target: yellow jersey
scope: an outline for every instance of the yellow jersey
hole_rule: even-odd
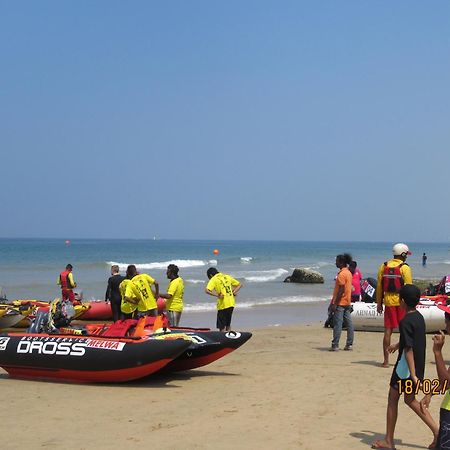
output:
[[[134,304],[125,300],[126,293],[128,289],[128,294],[133,294],[126,297],[136,298],[139,292],[131,292],[135,289],[132,285],[132,281],[128,279],[125,279],[120,283],[119,288],[122,300],[121,303],[121,311],[125,314],[130,314],[134,312],[137,308],[137,304]]]
[[[221,310],[235,306],[235,298],[232,291],[232,288],[240,285],[240,282],[229,275],[225,274],[219,272],[210,279],[207,285],[207,289],[211,291],[215,290],[218,295],[223,295],[223,298],[218,298],[217,303],[217,309]]]
[[[155,280],[147,274],[143,273],[144,274],[139,274],[132,278],[132,282],[133,286],[137,289],[138,294],[139,302],[137,307],[138,311],[144,312],[153,309],[157,308],[157,303],[152,291],[151,286],[155,284]],[[130,287],[130,294],[137,291],[133,291]]]
[[[180,276],[170,281],[167,292],[168,294],[172,295],[172,298],[166,300],[166,309],[169,311],[182,312],[183,308],[184,283],[184,281]]]

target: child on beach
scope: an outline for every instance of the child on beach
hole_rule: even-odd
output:
[[[445,336],[441,331],[440,334],[435,335],[433,338],[433,350],[435,358],[437,374],[440,382],[439,392],[445,393],[440,409],[440,422],[439,433],[437,441],[436,449],[445,450],[450,450],[450,392],[448,389],[450,386],[450,365],[448,369],[446,368],[442,353],[442,348],[445,342]],[[450,306],[439,305],[438,307],[445,311],[445,321],[447,334],[450,334]],[[426,409],[428,408],[431,396],[430,394],[422,400],[421,405]]]
[[[399,398],[403,393],[405,403],[413,410],[432,431],[434,438],[429,448],[435,448],[438,432],[438,428],[427,408],[422,407],[415,397],[415,392],[418,391],[424,377],[425,363],[426,339],[424,318],[416,309],[420,296],[420,291],[415,285],[407,284],[401,288],[399,293],[402,307],[407,311],[399,326],[400,336],[399,343],[388,346],[389,352],[400,351],[391,377],[387,408],[386,434],[384,440],[378,440],[373,443],[372,448],[379,449],[394,449],[394,434],[398,413],[398,406]]]

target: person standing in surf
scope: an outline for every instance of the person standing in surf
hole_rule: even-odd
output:
[[[343,322],[345,321],[347,325],[347,338],[344,350],[351,351],[353,347],[354,333],[353,325],[351,315],[352,308],[351,303],[352,281],[352,275],[348,267],[353,258],[348,254],[340,254],[336,256],[336,267],[340,269],[337,275],[331,303],[331,309],[334,313],[333,324],[333,337],[330,351],[339,351],[339,342],[342,331]]]
[[[215,268],[212,267],[207,270],[207,276],[209,281],[205,289],[206,294],[217,297],[217,318],[216,325],[219,331],[229,331],[231,328],[231,321],[235,303],[235,296],[242,287],[240,282],[229,275],[221,273]]]
[[[115,322],[121,319],[121,295],[119,287],[121,283],[125,277],[121,276],[119,272],[119,266],[114,264],[111,268],[111,276],[108,280],[107,289],[105,295],[105,302],[110,301],[111,309],[113,320]]]
[[[384,309],[383,361],[382,367],[389,368],[389,354],[388,349],[391,343],[391,338],[393,330],[399,327],[399,324],[405,314],[405,310],[400,307],[400,299],[399,292],[402,286],[408,284],[412,284],[412,273],[410,268],[406,263],[407,256],[411,254],[407,245],[403,243],[398,243],[393,246],[393,259],[385,262],[379,267],[377,281],[376,297],[378,314],[382,314]]]
[[[166,300],[166,309],[170,325],[173,326],[178,326],[179,324],[183,308],[184,282],[182,278],[178,275],[179,271],[179,267],[173,264],[169,264],[166,272],[167,278],[170,280],[167,292],[159,295]]]
[[[74,280],[72,271],[74,267],[70,264],[67,264],[65,270],[66,271],[61,272],[58,278],[57,283],[61,288],[62,300],[69,300],[72,304],[75,300],[75,295],[73,289],[78,286]]]

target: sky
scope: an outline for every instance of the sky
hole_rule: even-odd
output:
[[[0,0],[0,164],[2,175],[0,237],[119,238],[302,240],[450,242],[450,208],[447,202],[450,179],[450,1],[390,0],[300,1],[202,1],[24,0],[15,2]]]

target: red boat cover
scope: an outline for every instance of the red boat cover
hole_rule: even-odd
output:
[[[132,319],[127,319],[125,320],[120,320],[114,323],[105,331],[100,335],[104,336],[125,337],[132,327],[136,327],[138,320]],[[145,319],[145,327],[153,326],[154,323],[157,318],[148,316]],[[162,315],[163,327],[168,327],[168,321],[166,316]]]

